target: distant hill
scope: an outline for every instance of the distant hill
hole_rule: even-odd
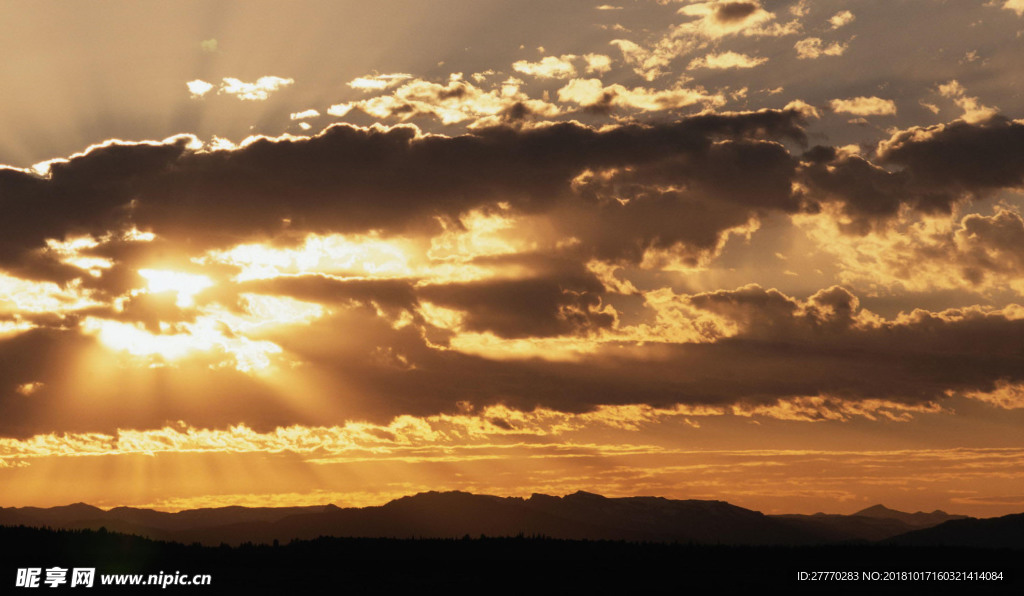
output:
[[[918,528],[895,519],[883,519],[851,515],[819,514],[811,515],[788,514],[773,516],[805,531],[817,533],[824,542],[865,541],[869,542],[882,540],[908,532]]]
[[[880,504],[855,512],[852,516],[866,517],[880,519],[891,519],[900,521],[910,526],[923,527],[931,527],[955,519],[966,519],[968,516],[952,515],[940,510],[936,510],[930,513],[920,512],[908,513],[890,509]]]
[[[947,521],[967,518],[961,515],[951,515],[939,510],[928,513],[919,512],[909,513],[890,509],[882,505],[876,505],[849,515],[830,515],[826,514],[804,515],[793,514],[774,516],[788,521],[808,531],[818,530],[824,539],[831,541],[856,540],[879,541],[919,529],[935,526]]]
[[[916,546],[970,547],[1024,549],[1024,514],[1013,514],[997,518],[983,519],[969,518],[949,521],[934,527],[913,531],[890,539],[888,543],[899,545]]]
[[[321,537],[440,538],[523,536],[541,536],[558,539],[737,545],[805,545],[884,540],[963,517],[940,512],[911,514],[876,506],[849,516],[823,514],[770,516],[721,501],[668,499],[657,497],[609,498],[582,491],[562,497],[535,494],[526,499],[473,494],[455,491],[422,493],[397,499],[379,507],[341,508],[331,505],[308,507],[268,508],[229,507],[189,510],[173,513],[125,507],[105,511],[82,503],[54,508],[0,508],[0,525],[84,529],[105,529],[161,540],[209,545],[250,543],[263,544]]]

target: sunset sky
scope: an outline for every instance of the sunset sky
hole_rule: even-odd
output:
[[[995,516],[1024,510],[1024,0],[748,0],[739,2],[523,0],[9,2],[0,3],[0,130],[0,506],[127,505],[168,509],[229,505],[369,505],[430,489],[514,496],[576,492],[721,500],[770,513],[850,513],[879,502],[894,508]]]

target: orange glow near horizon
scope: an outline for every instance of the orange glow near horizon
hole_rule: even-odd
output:
[[[174,510],[202,507],[245,506],[286,506],[333,503],[342,506],[379,505],[394,498],[431,490],[460,490],[481,494],[527,497],[534,492],[563,496],[581,489],[611,497],[652,495],[683,499],[716,499],[768,513],[850,513],[878,503],[906,511],[940,508],[949,512],[988,517],[1015,511],[1020,501],[985,499],[986,493],[1011,491],[1021,476],[998,471],[1021,466],[1024,453],[1020,449],[857,451],[772,450],[690,451],[641,445],[618,447],[584,444],[573,446],[492,443],[474,446],[410,449],[405,455],[371,450],[323,463],[292,452],[170,451],[108,455],[97,453],[89,457],[39,456],[26,465],[0,465],[0,478],[17,481],[18,491],[6,494],[2,506],[56,506],[81,501],[104,507],[127,506]],[[236,470],[251,469],[258,463],[260,478],[236,474]],[[121,470],[109,480],[95,482],[103,470]],[[929,491],[931,498],[925,500],[916,487]],[[964,478],[971,479],[971,488],[964,490]]]
[[[47,434],[22,440],[0,439],[0,478],[18,479],[0,507],[85,501],[102,506],[146,506],[164,510],[229,505],[271,506],[333,502],[341,506],[376,505],[397,497],[429,490],[457,490],[506,496],[527,496],[533,492],[561,495],[581,490],[612,496],[653,495],[685,499],[719,499],[769,513],[853,512],[879,502],[907,511],[938,509],[980,516],[1000,515],[1020,505],[1016,500],[989,500],[985,495],[1008,491],[1020,481],[1024,452],[1018,448],[856,448],[860,431],[843,429],[848,422],[795,420],[781,413],[729,413],[713,409],[658,410],[637,406],[610,407],[582,415],[539,410],[526,414],[497,405],[475,414],[396,418],[386,425],[350,422],[340,426],[289,426],[261,432],[242,424],[221,430],[188,427],[182,423],[151,430],[121,430],[115,433]],[[785,436],[797,431],[821,445],[848,443],[849,448],[758,448],[743,439],[751,422]],[[231,471],[260,461],[262,481],[241,477]],[[943,413],[917,414],[921,424],[942,426]],[[112,488],[99,469],[121,469]],[[700,435],[711,448],[693,449],[685,445]],[[47,485],[46,497],[36,490]],[[48,485],[43,478],[61,478]]]

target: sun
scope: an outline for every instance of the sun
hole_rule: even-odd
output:
[[[328,312],[320,305],[284,297],[242,293],[237,295],[237,304],[227,307],[217,300],[204,300],[197,304],[196,295],[217,284],[209,276],[168,269],[139,269],[138,274],[147,281],[145,287],[134,289],[124,299],[149,294],[173,293],[177,307],[192,309],[186,318],[178,319],[179,313],[165,313],[169,318],[160,320],[158,329],[140,322],[87,316],[81,325],[85,332],[96,337],[107,348],[147,360],[154,366],[172,365],[174,361],[188,360],[201,363],[213,368],[229,367],[245,373],[256,373],[270,369],[274,363],[291,363],[281,346],[260,336],[268,330],[308,325]]]
[[[214,285],[213,281],[208,277],[202,275],[186,273],[170,270],[140,269],[139,274],[147,280],[147,291],[151,293],[173,292],[177,295],[176,302],[177,306],[183,308],[195,306],[195,296],[200,292]]]

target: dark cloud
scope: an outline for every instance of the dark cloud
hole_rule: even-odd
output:
[[[763,379],[763,390],[797,395],[831,394],[851,399],[872,398],[896,400],[911,403],[942,399],[946,390],[972,388],[989,390],[997,379],[1021,380],[1024,355],[1020,349],[1020,335],[1024,330],[1024,322],[1001,312],[988,313],[975,309],[956,309],[935,313],[918,310],[902,321],[875,323],[857,321],[858,300],[844,288],[835,287],[817,293],[802,303],[773,291],[752,286],[738,290],[699,295],[691,298],[692,305],[723,315],[741,325],[740,334],[707,347],[710,352],[736,353],[728,360],[744,371],[759,370],[775,382]],[[773,371],[759,367],[777,360],[779,369]],[[795,376],[787,381],[775,373],[788,370]]]
[[[906,173],[889,171],[859,156],[836,156],[833,150],[833,159],[812,161],[801,171],[802,179],[811,190],[811,197],[823,201],[835,201],[841,204],[845,213],[853,218],[854,231],[866,231],[873,223],[891,218],[897,214],[904,203],[916,204],[918,197],[908,186],[908,179]],[[812,156],[819,158],[828,151],[818,151]]]
[[[727,141],[716,144],[701,153],[672,157],[650,164],[594,173],[577,179],[575,189],[589,204],[575,205],[555,218],[568,234],[580,239],[585,250],[602,259],[640,261],[649,248],[668,249],[680,244],[684,258],[694,264],[717,247],[723,231],[740,226],[770,211],[795,212],[801,208],[800,200],[791,190],[797,164],[785,148],[775,142]]]
[[[503,199],[522,211],[543,211],[570,195],[570,181],[585,169],[648,164],[670,156],[710,152],[717,138],[803,138],[801,113],[793,110],[720,115],[701,115],[676,122],[650,126],[630,125],[598,131],[571,122],[523,130],[499,127],[457,137],[417,136],[413,127],[365,128],[337,125],[310,139],[260,139],[234,151],[196,152],[188,149],[186,137],[164,144],[109,143],[53,165],[48,178],[12,169],[0,170],[0,205],[8,216],[0,229],[0,261],[6,264],[21,261],[25,252],[42,248],[45,239],[76,233],[101,234],[133,224],[168,237],[190,250],[280,233],[287,219],[290,230],[346,232],[374,229],[398,230],[431,224],[433,216],[456,216],[471,208]]]
[[[770,289],[750,288],[693,296],[692,305],[737,321],[741,329],[737,335],[706,344],[677,344],[623,345],[606,349],[580,362],[519,361],[501,362],[453,352],[423,349],[413,330],[392,331],[381,326],[365,340],[376,345],[389,345],[407,356],[416,369],[404,371],[365,368],[350,378],[358,378],[367,392],[386,391],[387,397],[371,402],[377,416],[402,412],[392,400],[404,401],[420,414],[438,407],[452,410],[457,400],[479,405],[499,402],[527,410],[540,406],[566,411],[586,411],[600,404],[644,403],[659,406],[681,404],[772,404],[786,398],[827,395],[855,402],[866,399],[894,400],[911,406],[943,401],[948,391],[991,390],[998,379],[1017,381],[1024,379],[1024,356],[1019,349],[1024,323],[1002,314],[966,309],[936,313],[918,311],[904,321],[875,324],[860,323],[858,300],[843,288],[829,288],[801,302]],[[418,397],[408,403],[407,392]],[[324,342],[333,342],[324,330]]]
[[[986,273],[1009,273],[1020,277],[1024,276],[1024,220],[1018,212],[1002,210],[991,216],[973,214],[965,217],[962,221],[962,229],[958,234],[960,251],[962,255],[959,259],[966,278],[975,283],[982,281]]]
[[[792,194],[791,187],[797,163],[782,145],[770,142],[742,141],[722,141],[702,151],[683,155],[672,155],[658,161],[600,173],[600,176],[590,176],[578,182],[576,188],[578,193],[593,200],[609,200],[618,197],[633,198],[651,189],[677,188],[685,186],[687,194],[704,197],[710,200],[730,202],[745,208],[763,208],[794,212],[799,208],[799,203]]]
[[[62,239],[66,234],[78,232],[104,233],[126,221],[130,205],[140,187],[144,187],[171,167],[174,162],[185,154],[187,140],[182,138],[169,143],[143,143],[133,144],[111,143],[94,147],[84,154],[50,164],[50,177],[44,179],[27,172],[10,169],[0,169],[0,205],[5,215],[0,244],[0,259],[7,261],[19,256],[28,249],[41,248],[46,238]]]
[[[630,202],[624,204],[612,200],[585,207],[576,205],[554,215],[565,234],[581,240],[580,250],[592,256],[607,260],[640,262],[649,249],[675,249],[681,259],[691,266],[695,266],[716,250],[723,230],[744,225],[756,211],[682,192],[646,189],[630,197]]]
[[[738,324],[742,330],[741,336],[745,338],[765,338],[775,340],[798,337],[810,332],[815,334],[844,332],[850,330],[855,324],[854,315],[859,308],[859,300],[847,290],[838,286],[817,292],[802,303],[774,289],[765,289],[754,284],[740,289],[698,294],[689,298],[688,302],[699,309],[719,314]]]
[[[490,332],[505,338],[547,337],[582,333],[611,326],[615,320],[614,315],[603,312],[603,285],[579,265],[537,258],[515,259],[536,269],[535,276],[521,279],[490,279],[481,281],[419,285],[413,280],[343,280],[315,274],[277,277],[273,279],[243,282],[221,289],[214,299],[231,304],[239,294],[248,292],[291,297],[300,300],[326,305],[363,304],[382,309],[394,318],[406,312],[417,323],[426,324],[418,310],[423,301],[462,312],[465,317],[464,326],[467,331]],[[506,264],[512,259],[486,258],[477,263]]]
[[[225,295],[248,292],[263,294],[288,296],[300,300],[324,304],[334,304],[351,301],[366,304],[374,303],[389,308],[411,310],[418,304],[413,281],[401,279],[353,280],[344,280],[316,274],[283,276],[270,279],[241,282],[224,289]]]
[[[602,312],[601,294],[604,286],[593,277],[575,277],[561,276],[556,278],[538,278],[522,280],[500,280],[427,286],[418,291],[423,300],[466,312],[465,327],[467,331],[488,332],[507,338],[547,337],[585,332],[589,330],[610,327],[615,321],[614,315]]]
[[[805,165],[801,177],[812,190],[811,197],[842,202],[844,212],[853,219],[852,231],[867,231],[874,223],[894,217],[905,204],[922,213],[951,213],[954,204],[964,200],[980,198],[998,189],[1021,187],[1024,183],[1024,124],[998,116],[975,124],[959,121],[927,127],[915,127],[899,132],[880,144],[876,163],[857,155],[840,155],[834,148],[816,147],[804,154]]]
[[[726,2],[715,5],[715,19],[722,23],[731,23],[744,20],[758,9],[758,5],[750,2]]]
[[[973,124],[962,121],[922,128],[918,127],[899,132],[880,145],[879,156],[882,163],[903,168],[914,186],[943,194],[977,194],[1001,188],[1012,188],[1024,185],[1024,123],[997,116],[983,122]]]

